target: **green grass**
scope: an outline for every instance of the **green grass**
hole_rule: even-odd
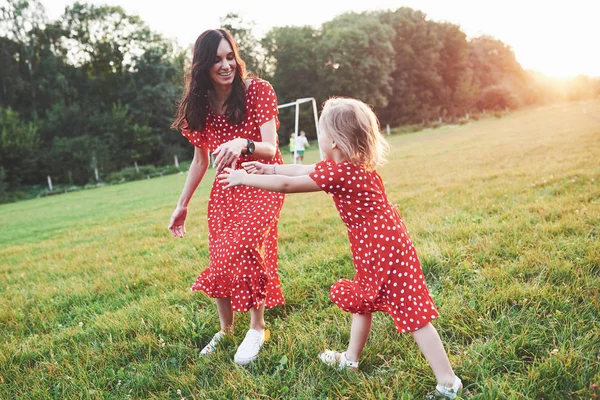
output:
[[[208,261],[206,214],[207,197],[214,172],[210,171],[192,201],[185,240],[176,240],[165,230],[186,176],[177,175],[0,206],[0,399],[38,399],[167,398],[180,399],[359,398],[363,399],[422,398],[435,387],[434,377],[410,335],[397,335],[389,315],[375,314],[373,331],[364,353],[359,374],[335,372],[318,363],[316,355],[326,347],[340,349],[348,342],[350,316],[332,305],[327,290],[336,279],[354,275],[346,233],[329,196],[322,193],[288,195],[280,221],[280,273],[287,305],[269,310],[266,316],[272,337],[255,363],[244,369],[233,364],[232,357],[248,326],[248,314],[236,314],[236,332],[211,359],[199,359],[196,352],[218,330],[218,317],[212,300],[188,289]],[[474,399],[599,398],[600,375],[600,101],[519,111],[502,118],[390,137],[393,148],[387,165],[380,170],[392,202],[397,204],[416,244],[431,291],[441,315],[435,322],[455,368]],[[317,150],[307,151],[307,161],[317,160]]]

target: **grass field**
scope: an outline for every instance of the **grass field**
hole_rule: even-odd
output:
[[[176,240],[165,229],[186,176],[177,175],[0,206],[0,399],[93,399],[158,398],[185,399],[358,398],[362,399],[423,398],[435,385],[434,377],[411,337],[397,334],[389,316],[378,313],[358,373],[332,371],[318,362],[316,355],[325,348],[342,349],[349,339],[349,316],[332,305],[327,288],[340,277],[352,277],[353,270],[345,229],[329,196],[322,193],[287,195],[280,223],[280,273],[287,304],[266,312],[271,338],[255,363],[245,369],[234,364],[232,358],[247,329],[249,314],[236,314],[236,332],[213,357],[200,359],[196,354],[219,327],[213,300],[188,289],[208,261],[206,214],[207,198],[214,171],[210,171],[191,203],[186,239]],[[473,399],[600,398],[600,101],[514,112],[503,118],[391,137],[390,162],[380,170],[391,201],[397,204],[415,242],[432,295],[442,315],[435,322],[454,366]],[[313,149],[306,157],[315,161],[319,154]]]

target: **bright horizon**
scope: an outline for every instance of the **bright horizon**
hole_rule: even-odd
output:
[[[404,6],[424,12],[433,21],[446,21],[459,25],[469,38],[485,34],[490,35],[511,46],[519,63],[526,69],[539,72],[549,77],[569,77],[581,74],[600,77],[600,54],[599,50],[600,26],[595,19],[600,13],[600,2],[580,0],[548,2],[507,0],[501,4],[484,1],[456,0],[451,2],[440,0],[408,0],[404,1],[372,0],[367,1],[345,0],[343,8],[324,1],[306,0],[302,3],[290,2],[274,7],[271,1],[257,0],[253,2],[234,0],[223,2],[211,2],[209,7],[183,0],[171,0],[168,9],[161,3],[138,0],[92,0],[94,4],[120,5],[128,14],[138,14],[151,29],[175,40],[183,47],[191,45],[203,30],[219,27],[219,19],[231,11],[240,14],[245,22],[255,22],[255,34],[260,38],[274,26],[309,25],[316,27],[342,13],[352,11],[394,10]],[[51,21],[61,16],[66,6],[73,4],[75,0],[41,0]],[[182,17],[196,16],[190,21],[184,21]]]

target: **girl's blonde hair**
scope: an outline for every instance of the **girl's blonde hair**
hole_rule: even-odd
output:
[[[370,107],[358,99],[334,97],[327,100],[324,104],[320,119],[320,129],[326,134],[330,136],[344,156],[348,161],[367,170],[372,170],[386,162],[386,156],[389,150],[389,144],[380,131],[379,121]]]

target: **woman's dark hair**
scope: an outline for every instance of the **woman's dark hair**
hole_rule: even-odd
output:
[[[232,35],[226,29],[218,29],[204,31],[195,42],[191,70],[186,76],[185,89],[178,107],[176,118],[170,128],[180,130],[186,127],[192,131],[201,130],[205,127],[208,108],[208,90],[213,89],[213,85],[209,73],[210,68],[214,65],[218,47],[222,39],[227,40],[233,51],[234,57],[237,65],[230,95],[224,104],[226,117],[229,122],[236,125],[242,122],[246,112],[245,101],[246,86],[245,81],[247,75],[245,63],[240,57],[238,47]]]

